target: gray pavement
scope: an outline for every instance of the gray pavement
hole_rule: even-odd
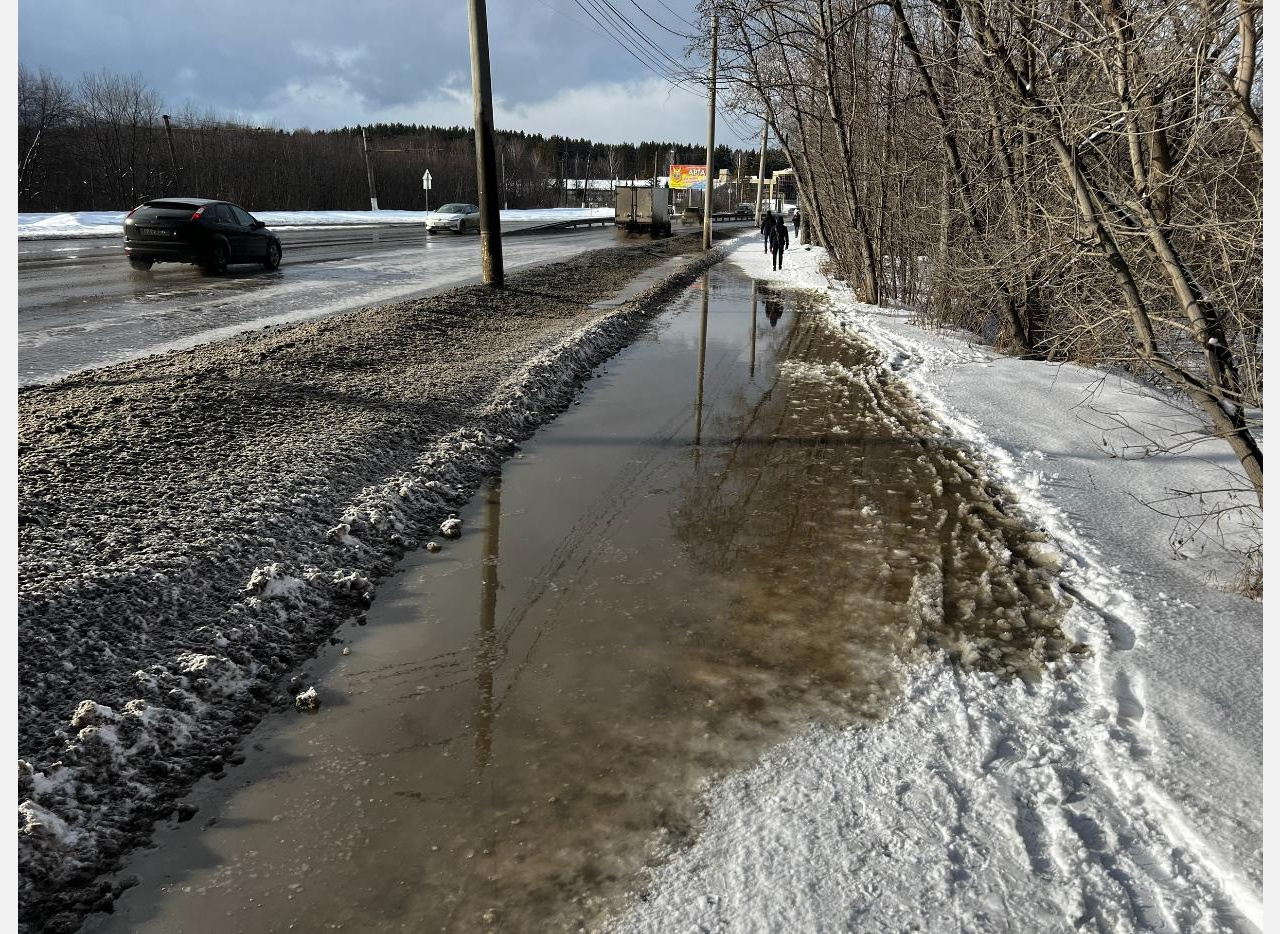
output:
[[[234,266],[226,277],[209,277],[192,265],[160,264],[147,274],[129,268],[118,238],[76,238],[20,241],[18,253],[19,385],[49,382],[78,371],[211,341],[262,327],[323,317],[369,305],[428,295],[438,290],[479,281],[479,237],[429,236],[417,226],[390,225],[331,229],[279,231],[285,251],[281,268],[270,272],[255,266]],[[513,269],[559,260],[594,248],[648,243],[645,237],[626,238],[608,226],[563,231],[531,232],[504,240],[506,267]],[[697,228],[676,226],[676,235],[692,235]]]

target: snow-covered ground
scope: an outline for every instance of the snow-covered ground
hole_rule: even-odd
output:
[[[264,210],[251,213],[275,230],[390,224],[423,225],[427,211],[380,210],[376,211],[278,211]],[[119,235],[127,211],[104,211],[99,212],[49,213],[18,213],[18,238],[23,239]],[[613,208],[545,208],[504,210],[500,212],[503,223],[545,223],[586,218],[612,216]]]
[[[909,312],[861,305],[820,273],[823,250],[792,249],[783,272],[773,273],[758,238],[746,238],[730,258],[758,279],[828,292],[832,325],[856,329],[881,348],[885,367],[908,382],[953,436],[977,450],[1020,501],[1027,519],[1049,531],[1063,557],[1062,590],[1076,601],[1063,626],[1093,651],[1034,685],[1007,683],[933,659],[907,672],[905,693],[884,722],[870,729],[815,729],[776,749],[754,768],[722,781],[707,793],[707,822],[695,844],[655,871],[646,897],[612,922],[616,931],[1254,931],[1262,927],[1262,606],[1218,586],[1234,569],[1222,542],[1150,508],[1172,489],[1217,489],[1237,469],[1224,443],[1206,442],[1179,456],[1149,453],[1150,444],[1198,427],[1177,403],[1112,373],[1003,357],[965,337],[912,326]],[[1246,533],[1235,527],[1226,544],[1238,546]]]

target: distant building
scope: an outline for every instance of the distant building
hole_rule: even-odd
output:
[[[649,187],[655,180],[648,177],[637,179],[563,179],[563,193],[560,204],[565,207],[612,207],[614,203],[614,189],[620,185],[640,187]],[[680,207],[702,203],[702,191],[686,190],[673,190],[671,203]],[[735,185],[727,176],[727,170],[722,169],[714,182],[714,188],[717,192]],[[554,192],[559,190],[560,182],[554,178],[546,179],[546,187]],[[661,188],[669,187],[669,176],[657,176],[657,186]]]
[[[652,183],[653,179],[647,177],[642,179],[563,179],[563,207],[612,207],[614,202],[614,189],[620,185],[647,187]],[[559,190],[560,184],[559,180],[552,178],[546,181],[547,188],[554,191]],[[657,179],[659,187],[666,187],[668,180],[664,175]]]

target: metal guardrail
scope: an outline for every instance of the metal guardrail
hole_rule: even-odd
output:
[[[573,229],[584,226],[589,227],[593,225],[610,226],[614,225],[614,216],[610,215],[605,217],[584,218],[574,219],[518,228],[503,232],[503,236],[507,236],[545,232],[553,230],[564,230]]]
[[[596,225],[605,226],[614,226],[616,217],[610,216],[566,220],[503,231],[503,236],[511,236],[538,233],[543,233],[555,230],[566,230]],[[749,215],[742,215],[735,213],[712,214],[712,221],[735,221],[750,222],[753,218]],[[678,222],[679,214],[671,219]]]

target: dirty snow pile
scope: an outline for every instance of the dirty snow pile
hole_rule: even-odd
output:
[[[238,741],[270,707],[290,708],[301,690],[285,694],[281,679],[341,625],[366,609],[399,558],[434,534],[515,445],[570,403],[595,365],[625,345],[671,291],[690,281],[719,255],[696,255],[629,301],[608,310],[590,304],[623,288],[667,253],[675,259],[693,249],[693,242],[667,241],[651,251],[607,250],[517,274],[498,297],[482,286],[380,307],[85,373],[50,386],[24,390],[19,399],[19,875],[20,918],[28,930],[75,930],[86,911],[108,909],[120,890],[95,880],[147,837],[154,822],[204,773],[222,777]]]
[[[778,286],[817,289],[827,295],[829,326],[854,329],[879,346],[885,369],[909,383],[943,429],[981,456],[1018,500],[1027,519],[1048,530],[1064,559],[1061,589],[1075,600],[1062,627],[1093,651],[1066,675],[1027,685],[929,659],[906,672],[905,692],[883,723],[867,729],[815,729],[780,746],[752,769],[722,780],[706,797],[706,821],[697,843],[652,872],[642,897],[610,923],[614,932],[721,931],[1258,931],[1262,924],[1262,605],[1229,591],[1232,553],[1257,532],[1242,522],[1204,530],[1150,508],[1172,489],[1214,489],[1241,484],[1227,445],[1208,440],[1177,456],[1156,451],[1161,441],[1201,429],[1177,401],[1114,373],[1002,357],[966,336],[917,328],[906,311],[861,305],[821,273],[822,249],[793,249],[775,274],[757,236],[741,241],[731,258],[751,275]]]
[[[119,236],[128,210],[54,213],[18,213],[18,239]],[[427,211],[388,210],[366,211],[284,211],[265,210],[250,212],[275,230],[373,225],[424,225]],[[613,208],[540,208],[536,209],[512,209],[499,212],[504,225],[534,224],[612,216]]]

